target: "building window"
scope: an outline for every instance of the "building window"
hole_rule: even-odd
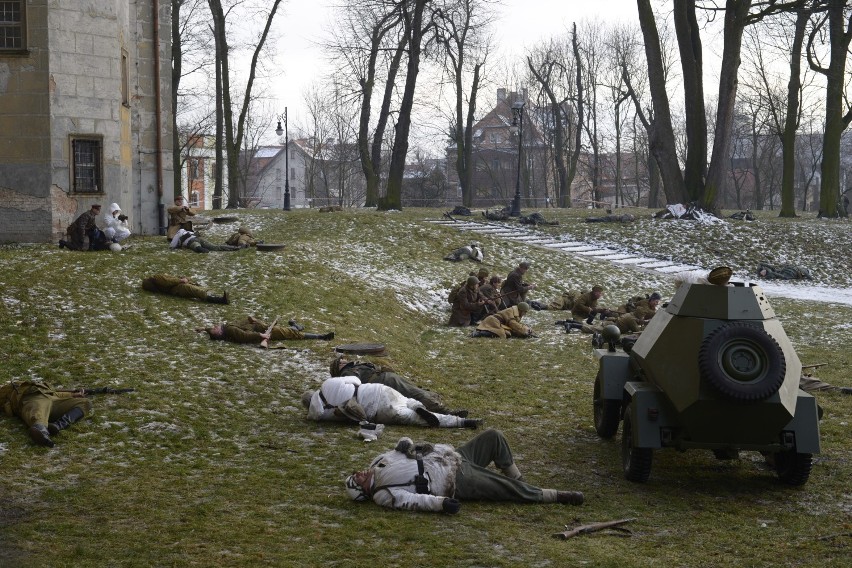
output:
[[[194,191],[190,192],[190,198],[189,203],[190,207],[192,207],[197,208],[199,204],[199,194],[197,191]]]
[[[102,172],[102,140],[98,138],[75,137],[71,139],[72,159],[72,192],[77,193],[103,193]]]
[[[122,104],[125,106],[129,106],[129,84],[128,61],[128,54],[126,50],[122,48],[121,53],[121,88]]]
[[[20,51],[26,49],[26,6],[24,0],[14,0],[10,1],[0,1],[0,54],[4,51]]]
[[[195,181],[201,179],[203,172],[203,168],[201,164],[201,160],[197,159],[189,159],[188,164],[189,171],[188,174],[190,181]]]

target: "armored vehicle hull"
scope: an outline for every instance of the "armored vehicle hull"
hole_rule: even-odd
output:
[[[596,432],[603,438],[613,437],[622,424],[622,463],[627,480],[643,482],[649,478],[655,448],[710,449],[720,458],[735,457],[740,450],[760,451],[774,462],[781,480],[792,485],[803,485],[809,477],[813,454],[820,451],[818,408],[814,397],[798,389],[802,365],[760,286],[684,284],[665,308],[654,316],[629,353],[616,349],[612,341],[609,349],[596,349],[599,366],[593,397]]]

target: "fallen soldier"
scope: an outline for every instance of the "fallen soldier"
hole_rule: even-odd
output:
[[[147,291],[157,293],[171,295],[184,298],[193,298],[212,303],[225,304],[229,304],[229,298],[226,290],[221,296],[212,295],[207,287],[200,286],[192,281],[187,277],[181,277],[163,273],[159,273],[142,280],[142,288]]]
[[[484,258],[484,254],[479,244],[475,242],[469,245],[458,248],[443,258],[444,260],[453,261],[458,261],[469,260],[481,263]]]
[[[468,416],[468,411],[464,409],[451,410],[441,403],[439,395],[430,391],[417,387],[408,380],[389,369],[372,363],[346,359],[343,355],[333,357],[329,369],[331,377],[346,376],[355,376],[364,384],[371,383],[384,385],[394,389],[404,396],[421,402],[427,410],[434,413],[454,415],[464,418]]]
[[[304,332],[302,327],[291,320],[288,327],[274,325],[270,328],[268,324],[251,316],[247,316],[234,323],[221,323],[205,328],[196,328],[198,332],[207,332],[210,340],[220,340],[244,344],[255,344],[265,348],[269,341],[317,339],[324,340],[330,340],[334,338],[334,331],[323,334],[308,333]]]
[[[428,411],[422,402],[404,396],[394,389],[383,384],[371,383],[364,384],[356,376],[343,376],[326,379],[319,389],[305,392],[302,397],[302,404],[307,410],[307,418],[316,421],[351,421],[356,423],[393,424],[450,428],[477,428],[482,421]]]
[[[483,212],[483,216],[488,220],[497,221],[503,221],[508,220],[509,216],[509,209],[505,207],[499,210],[491,211],[487,210]]]
[[[777,267],[766,263],[760,263],[757,272],[760,277],[768,279],[783,279],[787,280],[804,279],[813,279],[810,270],[806,268],[797,267],[793,265],[781,265]]]
[[[609,214],[602,217],[589,217],[585,219],[585,222],[590,223],[606,222],[611,223],[616,222],[623,223],[627,223],[632,222],[636,220],[635,216],[631,214],[627,214],[617,215]]]
[[[92,402],[81,392],[58,392],[49,384],[38,381],[10,381],[0,387],[0,406],[8,416],[18,416],[29,429],[30,438],[38,445],[52,448],[55,444],[51,438],[72,424],[91,414],[93,410]]]
[[[488,316],[480,322],[476,329],[472,332],[471,337],[507,338],[512,337],[526,338],[534,335],[531,328],[521,323],[521,319],[529,311],[529,306],[525,301],[510,307]]]
[[[521,480],[522,475],[515,463],[507,440],[500,431],[488,429],[458,448],[445,444],[414,443],[408,438],[401,438],[394,450],[383,453],[373,460],[368,469],[354,473],[345,480],[346,493],[355,501],[373,500],[378,505],[391,508],[457,514],[461,507],[460,501],[471,500],[524,503],[560,503],[578,505],[583,503],[584,497],[581,492],[538,488]],[[501,472],[488,468],[492,462]]]
[[[734,213],[729,216],[729,218],[737,220],[742,220],[751,221],[755,220],[755,218],[751,211],[748,208],[747,210]]]
[[[557,225],[560,223],[557,221],[547,221],[539,212],[535,212],[527,216],[523,216],[518,219],[521,224],[540,225]]]

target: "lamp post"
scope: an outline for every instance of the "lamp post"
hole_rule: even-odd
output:
[[[521,214],[521,176],[522,154],[523,126],[523,114],[525,103],[524,101],[516,101],[512,106],[512,116],[513,114],[512,127],[513,130],[517,129],[518,135],[518,157],[517,166],[516,189],[515,195],[509,215],[518,218]]]
[[[286,106],[283,116],[284,126],[283,130],[282,127],[280,117],[275,132],[280,137],[283,133],[285,137],[285,187],[283,209],[285,211],[290,211],[291,207],[290,202],[289,175],[289,148],[288,133],[287,110]]]

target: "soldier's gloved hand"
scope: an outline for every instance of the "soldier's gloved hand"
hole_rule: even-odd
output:
[[[458,513],[461,507],[461,502],[453,498],[445,498],[442,503],[442,508],[443,512],[449,514],[453,515]]]

